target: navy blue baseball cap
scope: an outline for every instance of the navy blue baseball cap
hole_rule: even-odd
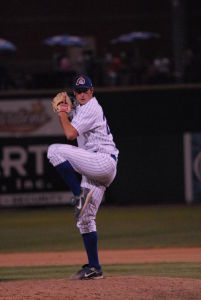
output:
[[[76,77],[73,84],[73,89],[76,91],[86,91],[93,87],[91,79],[85,75],[78,75],[80,76],[76,76]]]

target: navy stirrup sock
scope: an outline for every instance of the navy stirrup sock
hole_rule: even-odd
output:
[[[94,232],[86,233],[87,234],[82,234],[83,239],[84,243],[88,258],[89,264],[90,267],[94,267],[97,269],[101,269],[101,267],[99,263],[98,254],[97,242],[98,240],[97,233],[95,230]]]
[[[62,163],[57,165],[56,168],[56,169],[65,182],[70,188],[74,195],[77,196],[81,194],[81,188],[80,183],[73,168],[69,162],[70,161],[66,161]]]

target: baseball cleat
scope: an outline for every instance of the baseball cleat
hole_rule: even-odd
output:
[[[86,280],[103,279],[103,274],[101,269],[99,270],[93,267],[89,267],[89,265],[87,264],[82,266],[82,269],[81,269],[75,274],[71,276],[71,280]]]
[[[87,188],[83,188],[82,191],[82,193],[78,196],[75,197],[75,219],[77,220],[82,217],[82,216],[84,213],[88,203],[90,202],[93,192],[94,191]]]

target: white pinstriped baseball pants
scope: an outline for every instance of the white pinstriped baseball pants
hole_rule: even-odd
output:
[[[64,144],[53,144],[49,146],[47,156],[51,164],[55,166],[62,163],[67,160],[69,161],[75,171],[81,174],[82,176],[81,186],[85,188],[94,189],[92,199],[88,205],[81,219],[77,222],[77,226],[82,234],[91,232],[96,231],[96,215],[104,194],[106,188],[111,184],[115,177],[116,173],[116,161],[108,154],[93,152],[88,151],[81,148],[70,145]]]

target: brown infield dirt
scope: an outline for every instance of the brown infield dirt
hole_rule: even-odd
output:
[[[18,281],[0,282],[0,300],[23,300],[42,299],[54,300],[101,299],[150,300],[201,300],[201,280],[195,279],[172,278],[162,277],[140,276],[108,276],[101,280],[75,281],[68,279],[34,280]],[[111,250],[103,250],[99,253],[101,264],[107,264],[152,263],[159,262],[201,262],[201,248],[169,248],[165,249]],[[86,256],[84,252],[71,252],[28,253],[18,253],[0,254],[0,267],[30,266],[53,265],[83,265],[86,261]]]

